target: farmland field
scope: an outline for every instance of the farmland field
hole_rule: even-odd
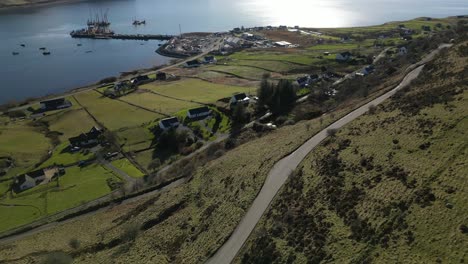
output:
[[[244,92],[255,91],[255,88],[254,88],[216,84],[196,79],[187,79],[162,85],[148,84],[141,87],[164,95],[189,101],[191,100],[203,103],[212,103],[222,98],[229,97],[234,94],[240,92]]]
[[[111,164],[120,170],[124,172],[130,176],[136,178],[140,178],[144,176],[144,173],[143,173],[134,166],[129,160],[124,158],[125,159],[116,160],[111,162]]]
[[[49,129],[52,131],[58,131],[64,134],[59,136],[62,143],[68,140],[68,138],[77,136],[82,133],[88,132],[92,127],[96,125],[94,121],[88,114],[85,110],[81,109],[76,110],[72,109],[73,110],[65,110],[57,113],[53,115],[48,115],[40,120],[45,121],[49,124]]]
[[[120,101],[107,98],[94,91],[82,93],[75,95],[76,99],[94,115],[99,122],[103,123],[105,127],[111,130],[117,130],[122,128],[126,128],[138,126],[144,123],[147,123],[162,117],[162,116],[143,109],[132,106]]]
[[[148,92],[142,93],[134,93],[120,98],[124,101],[128,102],[154,110],[165,114],[170,115],[183,109],[187,109],[192,108],[199,106],[198,104],[179,100],[169,98]],[[145,85],[141,88],[146,87]]]
[[[107,194],[111,191],[106,182],[107,178],[113,178],[117,181],[120,181],[113,173],[106,170],[99,165],[94,164],[84,168],[72,167],[66,169],[66,174],[59,178],[60,189],[57,189],[55,180],[48,184],[39,186],[19,194],[12,198],[3,199],[1,204],[18,205],[20,206],[4,206],[0,207],[0,232],[12,228],[25,224],[44,216],[48,215],[73,207],[77,206],[85,202],[93,200]]]
[[[5,156],[10,157],[14,160],[15,168],[10,170],[7,175],[2,177],[11,177],[31,167],[40,161],[41,157],[45,156],[51,147],[51,145],[48,138],[47,138],[35,128],[28,125],[24,122],[20,122],[16,123],[10,123],[7,125],[0,126],[0,156]]]

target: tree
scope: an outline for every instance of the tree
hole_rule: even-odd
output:
[[[259,98],[257,103],[257,107],[261,109],[262,108],[266,105],[267,105],[270,100],[272,91],[272,87],[267,78],[264,77],[261,82],[260,85],[259,89],[257,91],[257,97]]]
[[[233,126],[240,125],[246,122],[247,120],[247,115],[245,107],[242,103],[239,103],[234,107],[232,116],[233,122],[234,123]]]

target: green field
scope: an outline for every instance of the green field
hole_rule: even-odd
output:
[[[20,205],[16,207],[12,206],[0,206],[0,232],[31,222],[47,215],[53,214],[95,199],[111,192],[106,181],[109,178],[115,178],[118,182],[119,180],[113,173],[106,170],[99,165],[94,164],[84,168],[72,167],[66,169],[66,174],[59,178],[60,189],[56,189],[56,181],[30,189],[11,198],[1,200],[1,204]]]
[[[151,127],[143,126],[137,127],[116,131],[115,133],[117,136],[119,143],[124,145],[123,148],[125,152],[135,151],[143,149],[149,148],[154,138],[154,134],[148,129]],[[153,126],[156,124],[152,124]]]
[[[291,63],[279,61],[272,61],[250,60],[237,60],[233,59],[226,62],[228,65],[249,66],[253,67],[257,67],[261,69],[265,69],[264,73],[265,72],[271,72],[286,73],[292,70],[306,70],[307,68],[303,66]]]
[[[125,96],[121,98],[122,100],[160,112],[165,114],[170,115],[183,109],[187,109],[192,108],[199,106],[199,104],[178,100],[173,99],[162,96],[148,92],[143,93],[135,93]],[[147,89],[146,85],[141,88]]]
[[[69,142],[65,142],[60,145],[56,147],[56,148],[53,152],[51,157],[43,163],[40,167],[43,168],[49,167],[55,165],[67,166],[75,164],[81,161],[88,160],[94,158],[94,154],[91,152],[87,152],[87,153],[82,150],[75,153],[71,153],[65,150],[70,145]]]
[[[69,110],[65,110],[57,113],[53,115],[48,115],[40,120],[45,121],[49,124],[49,129],[52,131],[58,131],[64,134],[59,137],[62,143],[68,141],[68,138],[77,136],[82,133],[88,132],[93,126],[96,126],[96,124],[92,118],[88,114],[85,110],[81,109],[73,109]]]
[[[120,170],[124,172],[130,176],[136,178],[140,178],[146,175],[143,173],[138,169],[127,159],[119,159],[121,160],[116,160],[111,162],[111,164]]]
[[[126,103],[104,97],[95,91],[90,91],[75,95],[79,102],[91,112],[100,123],[103,123],[105,127],[111,130],[116,130],[124,128],[129,128],[138,126],[144,123],[150,122],[161,117],[162,116],[152,112],[126,104]]]
[[[14,176],[19,173],[23,172],[37,163],[47,154],[48,150],[52,147],[47,138],[35,128],[30,126],[25,122],[19,122],[13,123],[11,122],[7,125],[0,126],[0,156],[5,156],[10,157],[14,160],[15,168],[11,169],[5,177],[5,178]]]
[[[232,66],[228,65],[224,66],[222,65],[218,65],[216,66],[212,66],[208,67],[208,71],[209,70],[222,73],[226,73],[232,75],[236,77],[241,78],[252,80],[261,80],[264,74],[269,72],[268,70],[260,69],[256,67],[244,66]]]
[[[148,84],[141,87],[141,88],[148,89],[161,94],[164,95],[189,101],[191,100],[196,102],[207,103],[213,103],[222,98],[229,97],[236,93],[254,91],[254,88],[216,84],[196,79],[188,79],[166,84]]]

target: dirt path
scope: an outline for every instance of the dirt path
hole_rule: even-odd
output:
[[[314,136],[295,151],[275,164],[271,171],[270,171],[260,192],[247,212],[244,217],[229,238],[224,244],[207,263],[212,264],[231,263],[234,259],[246,241],[282,186],[283,186],[291,174],[311,151],[329,136],[327,132],[330,129],[339,129],[359,117],[366,113],[371,105],[378,105],[391,97],[399,90],[409,85],[412,81],[418,77],[422,70],[426,62],[430,61],[441,49],[451,46],[441,45],[438,49],[434,51],[420,62],[416,64],[416,68],[410,71],[397,87],[381,96],[358,108],[329,126]]]

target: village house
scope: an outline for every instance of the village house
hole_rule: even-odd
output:
[[[339,62],[346,62],[350,60],[352,56],[353,55],[349,52],[341,52],[343,53],[338,53],[336,56],[336,60]]]
[[[169,129],[178,127],[180,124],[180,123],[177,117],[172,117],[164,119],[159,122],[159,127],[163,130],[167,130]]]
[[[285,48],[291,46],[292,44],[286,41],[280,41],[273,43],[276,45],[274,46],[281,47]]]
[[[408,52],[407,48],[403,46],[401,47],[399,47],[398,55],[399,54],[401,56],[406,55]]]
[[[209,64],[216,63],[217,61],[215,57],[216,56],[205,56],[204,58],[204,62]]]
[[[94,127],[87,133],[83,133],[76,137],[69,138],[70,145],[74,147],[87,147],[95,145],[99,143],[99,136],[103,133],[101,132],[103,131],[96,127]]]
[[[224,43],[234,48],[240,47],[241,43],[241,39],[236,37],[229,37],[225,39]]]
[[[59,98],[57,99],[49,100],[40,102],[40,109],[43,111],[49,111],[61,109],[68,108],[72,106],[72,103],[64,98]]]
[[[298,85],[302,88],[307,87],[309,84],[309,80],[310,82],[309,76],[304,76],[302,77],[298,77],[296,81],[297,81]]]
[[[146,75],[142,75],[135,77],[131,79],[131,83],[135,85],[143,84],[144,83],[150,81],[150,78]]]
[[[161,80],[163,81],[167,79],[167,76],[165,72],[157,72],[156,75],[156,80]]]
[[[192,68],[199,67],[201,65],[199,61],[197,60],[190,60],[192,61],[187,61],[186,63],[186,67],[188,68]]]
[[[236,94],[231,97],[230,104],[234,105],[240,103],[245,104],[249,104],[250,100],[250,98],[244,93],[239,93],[237,94]]]
[[[30,189],[37,186],[41,184],[50,182],[52,179],[60,175],[60,174],[64,174],[64,170],[56,167],[41,169],[17,176],[14,181],[12,186],[12,190],[17,193]]]
[[[195,108],[188,110],[187,115],[187,117],[191,119],[195,119],[204,118],[210,115],[211,115],[211,111],[208,107],[204,106],[204,107]]]

